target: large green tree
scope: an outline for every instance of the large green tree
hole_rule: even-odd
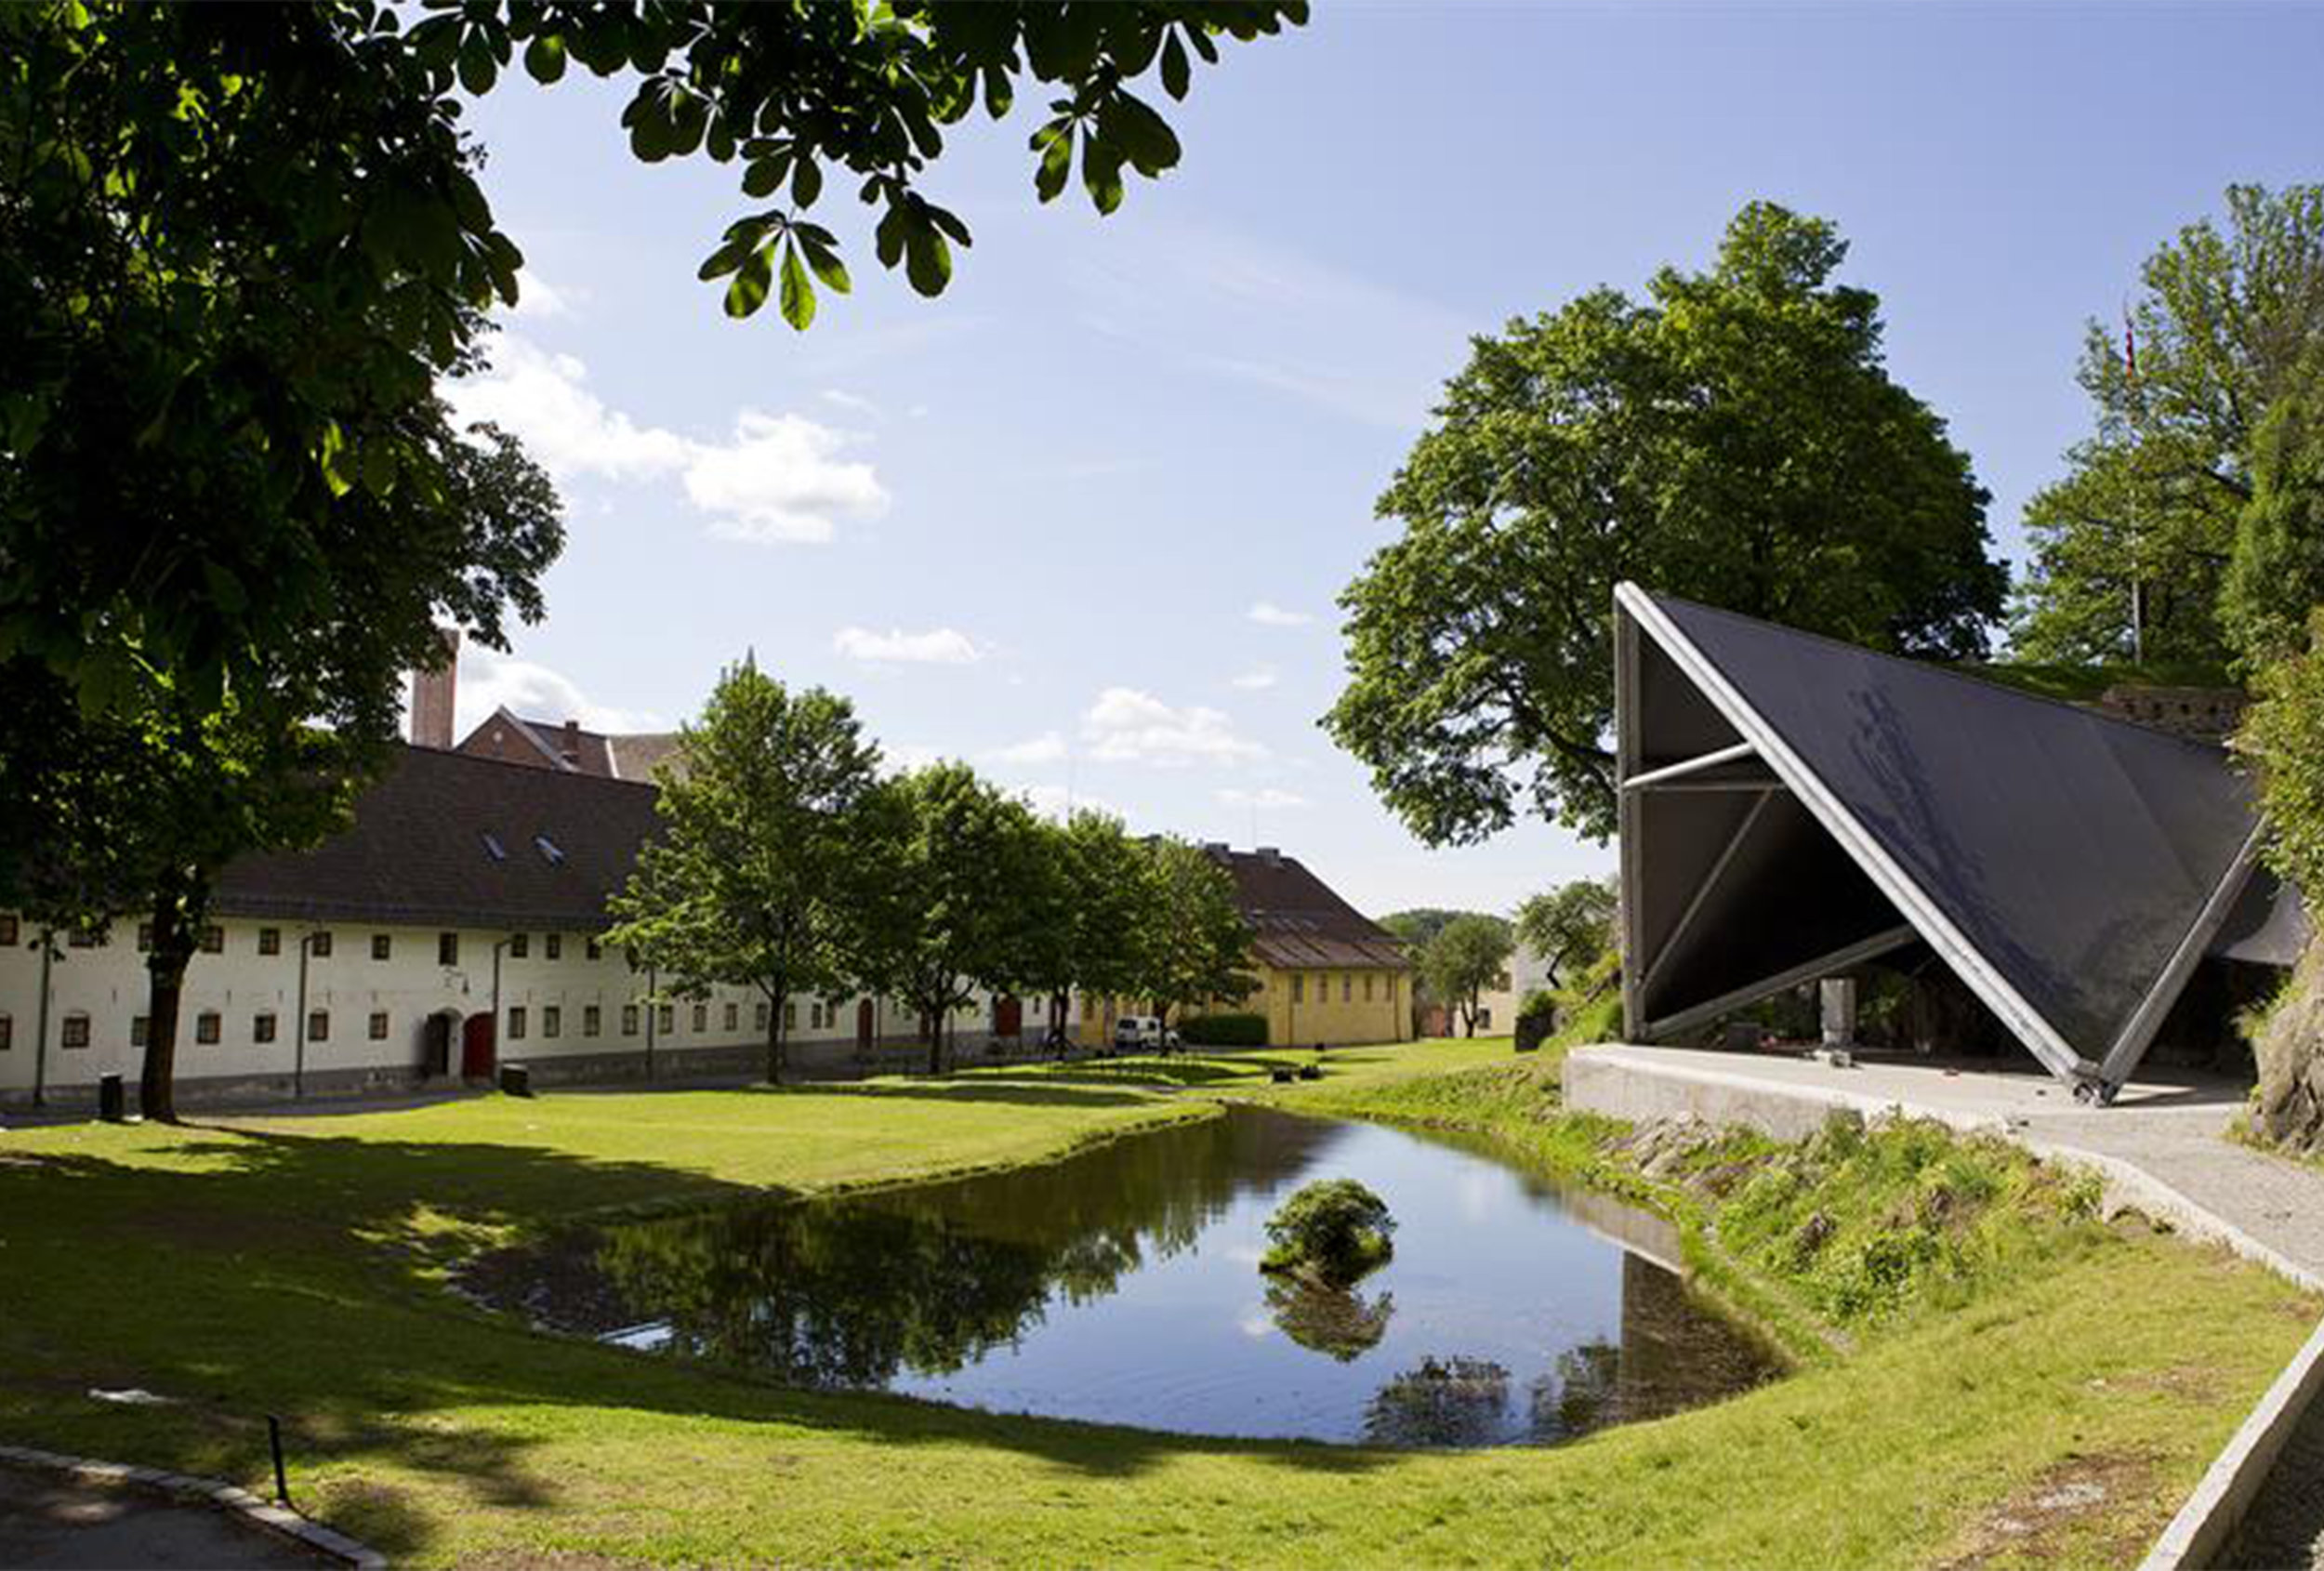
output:
[[[1735,218],[1708,271],[1661,271],[1641,302],[1607,288],[1473,342],[1471,357],[1377,507],[1403,531],[1341,595],[1350,681],[1325,721],[1337,740],[1370,768],[1376,790],[1414,832],[1432,843],[1475,841],[1511,824],[1525,800],[1542,815],[1601,837],[1613,830],[1611,589],[1622,580],[1903,654],[1951,659],[1980,653],[2004,599],[2005,571],[1989,556],[1983,492],[1936,415],[1885,373],[1877,297],[1836,279],[1847,248],[1831,224],[1757,202]]]
[[[2283,526],[2304,516],[2300,473],[2315,471],[2313,416],[2280,413],[2295,394],[2313,393],[2324,361],[2324,185],[2297,185],[2278,192],[2241,184],[2225,191],[2224,222],[2198,219],[2148,257],[2126,323],[2090,322],[2078,377],[2093,406],[2093,431],[2067,452],[2067,473],[2029,501],[2025,518],[2032,555],[2013,612],[2013,644],[2022,657],[2041,661],[2112,662],[2133,657],[2135,614],[2146,659],[2225,664],[2254,639],[2296,641],[2305,617],[2290,597],[2322,587],[2301,535]],[[2252,565],[2238,575],[2230,570],[2240,548],[2253,550]],[[2232,608],[2221,597],[2231,578],[2240,585]]]
[[[1551,987],[1565,986],[1611,947],[1617,904],[1616,892],[1609,879],[1576,879],[1527,899],[1517,908],[1512,924],[1514,939],[1542,959]]]
[[[1030,886],[1030,896],[1043,904],[1032,917],[1032,963],[1024,984],[1048,999],[1047,1035],[1062,1036],[1072,994],[1099,998],[1133,992],[1142,979],[1152,867],[1143,848],[1116,816],[1086,808],[1075,811],[1062,826],[1042,825],[1046,849],[1041,874]]]
[[[606,937],[674,979],[677,991],[699,991],[714,984],[754,987],[767,1003],[766,1073],[770,1083],[782,1080],[787,1026],[786,1004],[798,992],[835,992],[851,984],[848,949],[866,891],[865,802],[878,782],[878,749],[863,736],[851,703],[818,687],[794,693],[747,660],[725,671],[697,722],[681,730],[678,767],[664,771],[657,805],[662,832],[643,847],[627,886],[607,902],[616,923]]]
[[[1144,885],[1147,901],[1136,946],[1137,993],[1148,998],[1166,1028],[1172,1010],[1217,999],[1244,999],[1255,990],[1258,979],[1252,972],[1252,934],[1236,901],[1231,875],[1200,847],[1177,838],[1160,837],[1142,842],[1148,868]]]
[[[1433,938],[1419,957],[1418,967],[1431,992],[1460,1013],[1464,1036],[1474,1036],[1481,1008],[1481,993],[1504,982],[1513,942],[1509,923],[1482,914],[1465,914],[1452,920]]]

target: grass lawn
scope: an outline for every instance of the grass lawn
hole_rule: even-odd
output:
[[[960,1411],[889,1397],[795,1393],[519,1328],[441,1290],[446,1264],[508,1234],[596,1209],[838,1187],[1041,1159],[1155,1121],[1203,1116],[1219,1091],[1348,1107],[1430,1101],[1453,1120],[1465,1093],[1429,1091],[1426,1076],[1509,1059],[1506,1040],[1334,1052],[1321,1085],[1265,1087],[1267,1063],[1308,1062],[1307,1051],[1193,1056],[807,1089],[489,1098],[406,1112],[166,1129],[86,1126],[0,1133],[0,1438],[227,1476],[261,1487],[266,1412],[284,1417],[298,1503],[406,1561],[422,1564],[797,1563],[1386,1564],[1926,1564],[1963,1559],[2110,1564],[2133,1560],[2305,1332],[2317,1305],[2258,1270],[2161,1238],[2115,1236],[1743,1399],[1553,1449],[1436,1454],[1200,1439]],[[166,1407],[93,1401],[89,1390],[130,1385],[178,1399]],[[2050,1512],[2061,1483],[2097,1483],[2102,1508]]]

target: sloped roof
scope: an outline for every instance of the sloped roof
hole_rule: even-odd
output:
[[[1234,878],[1239,908],[1252,930],[1255,957],[1263,964],[1281,969],[1401,969],[1411,963],[1399,942],[1353,908],[1298,860],[1271,850],[1239,852],[1213,844],[1205,849]]]
[[[656,790],[648,786],[425,747],[403,747],[385,776],[358,799],[351,827],[311,852],[249,856],[231,864],[220,877],[216,904],[222,914],[295,919],[588,930],[604,925],[604,897],[626,881],[640,845],[657,830]]]
[[[569,733],[563,721],[511,717],[552,760],[579,773],[640,782],[650,782],[653,767],[676,751],[680,740],[678,733],[606,733],[576,726]],[[574,745],[572,758],[564,756],[568,734]]]
[[[2245,888],[2257,843],[2252,793],[2220,748],[1945,670],[1624,586],[1617,594],[1626,686],[1619,718],[1625,779],[1623,860],[1634,977],[1626,981],[1633,1031],[1646,1032],[1821,959],[1925,941],[2056,1074],[2119,1085]]]

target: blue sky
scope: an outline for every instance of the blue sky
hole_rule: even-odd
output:
[[[962,757],[1044,804],[1101,802],[1142,829],[1285,847],[1371,912],[1426,903],[1505,909],[1538,887],[1610,865],[1611,852],[1534,823],[1478,848],[1433,852],[1406,835],[1316,725],[1342,678],[1334,597],[1389,534],[1371,508],[1473,334],[1606,282],[1634,291],[1657,264],[1703,265],[1736,207],[1763,196],[1836,220],[1853,246],[1847,274],[1883,297],[1892,373],[1945,416],[1991,492],[1996,539],[2014,557],[2019,509],[2086,423],[2071,374],[2086,318],[2117,314],[2145,254],[2235,181],[2317,179],[2324,9],[2297,7],[1330,5],[1304,31],[1229,52],[1173,112],[1185,161],[1101,221],[1075,191],[1047,208],[1031,195],[1030,112],[962,127],[925,186],[976,231],[944,297],[923,301],[869,257],[868,224],[835,178],[816,214],[845,239],[857,289],[797,336],[772,311],[737,324],[693,271],[742,204],[731,169],[634,162],[616,125],[624,95],[576,73],[553,90],[514,79],[475,109],[490,193],[535,284],[462,404],[520,430],[569,500],[570,545],[547,582],[551,614],[503,659],[474,652],[463,664],[464,721],[495,703],[617,727],[671,724],[692,713],[723,665],[750,649],[766,669],[849,693],[894,759]]]

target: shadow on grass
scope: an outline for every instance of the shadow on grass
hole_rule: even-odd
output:
[[[173,1149],[178,1169],[137,1165],[86,1153],[12,1153],[0,1168],[8,1313],[0,1318],[0,1430],[7,1439],[257,1482],[266,1477],[264,1414],[284,1417],[295,1476],[325,1468],[334,1478],[324,1509],[395,1559],[429,1552],[448,1518],[469,1507],[535,1512],[591,1510],[588,1483],[535,1462],[545,1437],[639,1414],[789,1427],[893,1447],[963,1444],[1006,1448],[1082,1475],[1130,1476],[1177,1458],[1225,1453],[1274,1457],[1289,1468],[1344,1473],[1378,1466],[1387,1455],[1333,1447],[1236,1442],[971,1412],[890,1395],[814,1393],[528,1329],[463,1304],[441,1286],[443,1270],[493,1236],[543,1228],[577,1214],[683,1201],[710,1206],[781,1195],[671,1167],[505,1143],[217,1129]],[[109,1406],[85,1394],[97,1385],[141,1387],[173,1399],[167,1406]],[[371,1461],[427,1475],[438,1487],[423,1494],[360,1472]],[[522,1409],[522,1421],[495,1424],[489,1408]],[[1023,1089],[1011,1085],[971,1101],[1007,1100]],[[697,1443],[667,1433],[637,1445]],[[913,1094],[857,1086],[849,1094]]]
[[[833,1082],[803,1089],[817,1094],[842,1097],[925,1099],[956,1103],[1007,1102],[1025,1105],[1093,1108],[1151,1105],[1155,1098],[1130,1089],[1091,1089],[1068,1078],[1043,1075],[1025,1076],[979,1074],[968,1076],[909,1076],[854,1082]]]

